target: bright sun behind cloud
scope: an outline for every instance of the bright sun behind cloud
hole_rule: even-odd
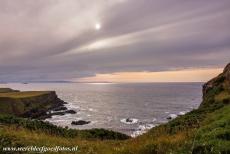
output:
[[[100,23],[96,23],[95,25],[95,29],[98,30],[102,29],[101,28],[101,24]]]

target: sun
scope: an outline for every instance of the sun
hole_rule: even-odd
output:
[[[95,25],[95,29],[98,30],[102,29],[101,28],[101,24],[100,23],[96,23]]]

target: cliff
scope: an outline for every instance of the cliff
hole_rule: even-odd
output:
[[[224,68],[223,73],[222,73],[216,77],[204,84],[203,89],[203,101],[200,106],[200,108],[204,107],[205,106],[214,106],[212,105],[219,106],[223,106],[227,104],[229,104],[230,100],[230,63]]]
[[[63,101],[59,99],[54,91],[32,91],[24,92],[12,91],[10,92],[6,92],[0,93],[0,113],[3,114],[8,114],[22,117],[37,118],[43,115],[49,110],[63,105],[64,103]]]
[[[209,81],[205,84],[204,84],[203,89],[203,93],[204,99],[205,97],[209,91],[210,90],[211,90],[217,87],[228,88],[229,90],[230,86],[230,62],[224,69],[223,73],[222,73],[216,77]]]

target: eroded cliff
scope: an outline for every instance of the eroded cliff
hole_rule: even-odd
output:
[[[0,94],[0,113],[3,114],[7,114],[24,117],[37,118],[43,116],[48,111],[53,108],[60,107],[58,106],[63,106],[64,102],[60,99],[59,99],[54,91],[35,91],[21,92],[17,92],[13,91],[15,92],[1,93]]]

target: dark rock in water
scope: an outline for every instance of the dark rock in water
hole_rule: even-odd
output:
[[[172,118],[173,117],[168,117],[165,119],[171,120]]]
[[[72,121],[72,123],[70,124],[75,125],[85,125],[90,123],[90,121],[78,120],[80,121]]]
[[[63,104],[68,104],[68,103],[63,101]]]
[[[66,111],[65,112],[65,113],[74,114],[76,114],[76,111],[72,110],[68,110]]]
[[[53,111],[59,111],[66,110],[68,109],[64,106],[60,106],[58,107],[53,109]]]
[[[41,119],[45,119],[50,118],[55,115],[59,115],[72,114],[76,114],[76,111],[72,110],[58,111],[52,110],[55,111],[55,112],[50,111],[45,114],[41,117]]]
[[[171,114],[165,119],[172,120],[170,119],[174,119],[178,116],[175,114]]]
[[[50,115],[65,115],[65,112],[55,112]]]
[[[133,119],[128,118],[127,117],[126,122],[131,123],[133,122]]]

